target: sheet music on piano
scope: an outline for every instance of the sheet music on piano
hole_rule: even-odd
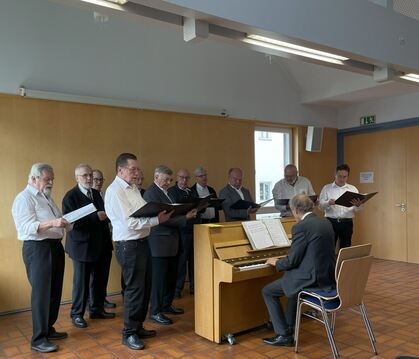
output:
[[[241,223],[244,229],[251,245],[254,250],[262,249],[272,247],[286,247],[291,245],[291,244],[285,231],[280,220],[276,219],[268,219],[264,220],[248,221]]]

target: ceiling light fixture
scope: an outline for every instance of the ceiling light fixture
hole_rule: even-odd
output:
[[[107,1],[115,3],[121,5],[123,5],[129,1],[127,0],[105,0]]]
[[[273,39],[258,35],[249,35],[241,41],[254,45],[259,46],[271,49],[296,55],[310,58],[335,64],[344,65],[343,61],[349,60],[349,58],[305,47]]]
[[[409,74],[406,74],[402,76],[399,77],[401,78],[409,81],[418,82],[419,84],[419,75],[417,74],[411,73],[407,73]]]
[[[129,1],[125,0],[82,0],[80,1],[84,2],[100,6],[107,7],[113,9],[121,9],[120,6],[125,4]]]

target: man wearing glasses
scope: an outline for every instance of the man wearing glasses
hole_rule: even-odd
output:
[[[23,241],[22,254],[26,269],[27,276],[32,288],[31,298],[32,320],[33,333],[31,341],[32,349],[43,353],[56,351],[59,346],[49,341],[52,340],[63,339],[67,337],[67,332],[57,332],[53,326],[57,320],[61,298],[65,263],[64,252],[61,242],[64,232],[64,228],[70,229],[71,225],[63,218],[61,212],[51,197],[54,179],[53,167],[44,163],[36,163],[31,168],[27,187],[16,196],[12,208],[12,213],[17,231],[18,239]]]
[[[75,169],[76,186],[66,193],[62,202],[63,214],[69,213],[92,203],[98,210],[74,222],[73,230],[67,235],[65,249],[73,262],[73,279],[72,304],[70,315],[74,326],[78,328],[87,328],[87,323],[83,317],[85,312],[89,296],[91,281],[92,291],[92,296],[89,309],[91,319],[110,319],[115,317],[115,313],[109,313],[104,310],[104,304],[105,294],[103,290],[104,283],[104,270],[102,256],[106,242],[109,241],[109,221],[104,210],[103,200],[99,192],[92,188],[93,178],[92,168],[86,164],[79,164]]]
[[[105,198],[105,208],[113,228],[112,236],[115,243],[115,254],[122,271],[125,288],[123,299],[124,303],[124,327],[122,333],[122,343],[131,349],[136,350],[144,349],[145,344],[139,339],[152,337],[156,335],[155,330],[146,330],[143,325],[147,312],[150,298],[152,267],[150,249],[148,239],[151,228],[168,220],[172,213],[160,212],[157,217],[147,218],[135,218],[129,216],[146,204],[137,186],[140,170],[137,158],[133,153],[121,153],[116,160],[116,177],[106,191]]]

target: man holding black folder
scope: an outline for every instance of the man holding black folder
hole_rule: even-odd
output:
[[[221,190],[219,194],[219,198],[224,200],[222,204],[225,216],[225,220],[227,221],[250,220],[250,213],[255,213],[258,209],[251,206],[247,208],[243,209],[235,209],[231,207],[238,201],[242,200],[254,203],[251,195],[248,189],[244,188],[242,185],[243,171],[239,168],[231,168],[228,173],[228,184]]]
[[[350,171],[350,167],[346,164],[337,165],[334,182],[324,186],[320,194],[319,204],[319,208],[325,212],[325,216],[331,223],[333,227],[335,235],[335,243],[336,245],[339,238],[340,242],[340,248],[350,247],[353,230],[353,219],[356,212],[362,209],[361,202],[359,199],[355,199],[350,202],[354,205],[351,207],[346,207],[334,204],[335,202],[341,195],[347,191],[358,193],[358,189],[354,186],[347,183]]]

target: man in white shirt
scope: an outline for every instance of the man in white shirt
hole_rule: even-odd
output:
[[[140,170],[136,155],[129,153],[121,153],[116,160],[116,177],[106,191],[105,198],[105,211],[111,221],[113,229],[112,237],[115,244],[115,252],[117,260],[121,267],[125,287],[124,296],[124,327],[122,333],[122,343],[132,349],[137,350],[145,348],[140,338],[154,337],[157,333],[153,330],[146,330],[143,325],[147,312],[149,303],[151,286],[151,258],[148,238],[151,228],[168,220],[172,213],[160,212],[157,217],[147,218],[134,218],[129,216],[134,212],[146,204],[137,187],[138,178]]]
[[[327,217],[332,224],[335,234],[335,245],[340,239],[340,248],[349,247],[351,246],[351,239],[353,231],[353,219],[356,212],[362,209],[361,202],[358,200],[352,200],[353,207],[346,207],[335,204],[335,200],[347,191],[358,193],[358,189],[354,186],[347,183],[350,171],[348,164],[343,164],[336,167],[335,181],[324,186],[320,194],[319,205],[320,209],[325,212],[325,217]]]
[[[69,222],[62,218],[61,212],[51,198],[51,194],[54,178],[53,168],[49,165],[44,163],[37,163],[32,166],[29,176],[27,187],[16,196],[12,208],[12,213],[17,231],[18,239],[24,242],[22,253],[28,278],[32,288],[31,301],[33,333],[31,344],[32,349],[43,353],[56,351],[58,346],[48,340],[67,338],[67,333],[56,331],[53,326],[57,319],[61,299],[65,261],[63,247],[61,243],[64,233],[64,228],[71,228]]]
[[[314,196],[315,194],[311,182],[306,178],[298,175],[298,171],[296,165],[290,164],[284,167],[284,178],[277,182],[274,187],[272,191],[273,196],[275,200],[279,200],[286,199],[288,200],[298,194],[305,194],[308,196]],[[287,205],[275,204],[275,206],[281,213],[281,217],[288,217],[293,215],[288,204]]]

